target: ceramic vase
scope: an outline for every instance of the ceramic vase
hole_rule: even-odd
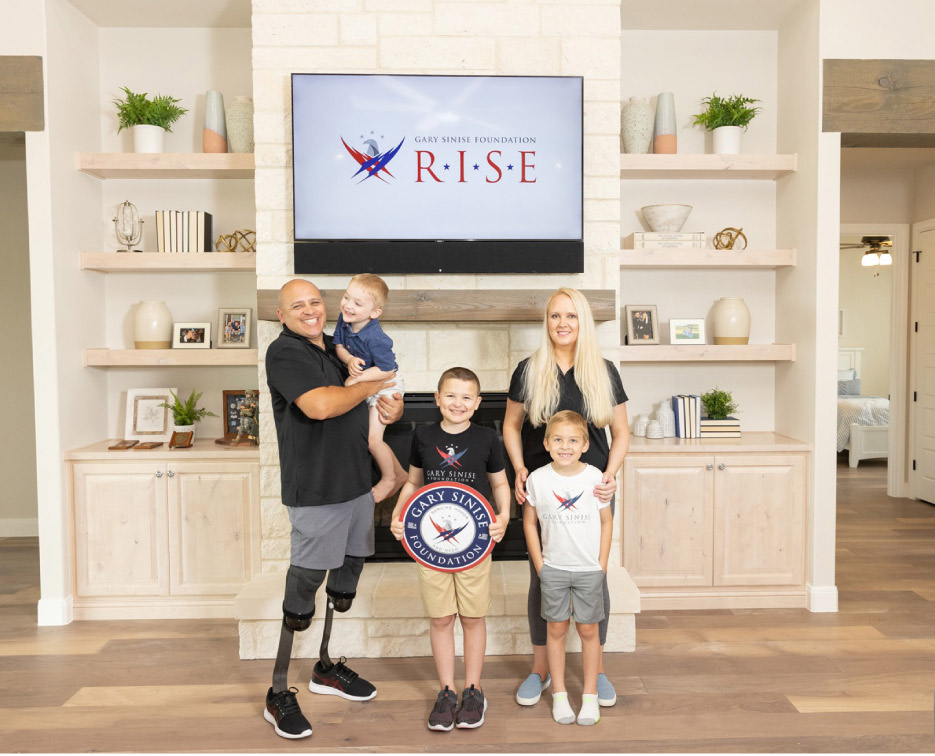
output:
[[[675,437],[675,414],[671,406],[670,402],[663,400],[660,404],[659,410],[657,411],[656,416],[662,427],[663,437]]]
[[[664,437],[662,425],[658,420],[651,420],[648,424],[646,434],[646,438],[659,439]]]
[[[661,92],[657,97],[655,116],[653,148],[653,154],[675,154],[677,150],[677,127],[673,92]]]
[[[652,148],[654,123],[654,112],[646,97],[631,97],[628,104],[623,108],[621,116],[621,134],[624,151],[629,154],[648,154]]]
[[[711,311],[715,345],[728,345],[749,344],[749,339],[751,318],[750,312],[742,298],[721,298],[714,305]]]
[[[251,98],[243,96],[237,96],[227,111],[227,122],[228,142],[231,153],[254,153],[254,129],[253,124],[254,106]]]
[[[163,153],[165,150],[165,137],[166,131],[162,127],[153,125],[140,124],[132,127],[134,147],[134,152],[139,153]]]
[[[228,151],[226,122],[223,97],[220,92],[213,90],[208,90],[205,99],[205,111],[203,131],[203,153],[224,153]]]
[[[738,126],[724,126],[714,129],[712,133],[713,139],[713,149],[715,154],[740,154],[741,150],[741,138],[742,128]]]
[[[137,305],[134,317],[134,343],[136,349],[167,349],[172,347],[172,329],[173,321],[171,313],[162,301],[142,301]]]
[[[634,423],[633,436],[645,437],[649,420],[648,415],[639,415]]]

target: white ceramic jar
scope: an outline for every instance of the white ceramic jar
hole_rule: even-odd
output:
[[[664,438],[675,437],[675,414],[671,406],[670,402],[663,400],[656,414],[656,419],[661,423]]]
[[[629,154],[646,154],[650,152],[652,147],[654,126],[654,111],[647,97],[631,97],[627,105],[623,108],[621,116],[621,134],[624,151]]]
[[[230,151],[234,153],[254,153],[254,106],[251,98],[244,96],[236,96],[232,104],[227,110],[227,119],[226,124]]]
[[[750,327],[751,318],[749,309],[742,298],[721,298],[714,305],[711,311],[715,345],[743,345],[749,343]]]
[[[649,422],[649,416],[644,414],[643,415],[639,415],[634,423],[633,434],[634,436],[643,437],[646,435],[647,429]]]
[[[172,347],[172,329],[173,321],[171,313],[163,301],[141,301],[137,306],[134,315],[134,343],[136,349],[167,349]]]

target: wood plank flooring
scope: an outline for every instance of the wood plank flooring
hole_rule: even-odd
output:
[[[520,707],[512,700],[516,686],[529,670],[526,656],[491,658],[484,672],[490,707],[485,725],[476,731],[429,732],[423,724],[436,691],[432,659],[353,660],[353,668],[376,684],[380,695],[369,703],[353,703],[306,692],[313,660],[295,660],[291,669],[302,705],[316,729],[311,739],[294,742],[279,739],[262,719],[262,704],[271,673],[270,661],[238,661],[237,623],[225,620],[177,621],[77,622],[62,628],[35,627],[39,558],[35,539],[0,539],[0,752],[282,752],[295,751],[358,752],[933,752],[933,701],[935,681],[935,506],[885,495],[885,462],[867,461],[855,470],[839,464],[837,566],[840,612],[816,615],[803,610],[654,611],[637,615],[637,652],[606,655],[605,664],[618,689],[618,705],[602,711],[601,723],[589,728],[553,724],[546,698],[536,707]],[[573,702],[580,697],[580,658],[569,658],[569,686]]]

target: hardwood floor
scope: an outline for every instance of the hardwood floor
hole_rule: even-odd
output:
[[[618,705],[603,711],[599,725],[587,728],[552,723],[546,695],[537,707],[519,707],[513,700],[516,684],[529,670],[526,656],[489,658],[484,683],[490,704],[486,725],[475,731],[429,732],[423,724],[436,691],[432,659],[353,660],[353,668],[376,684],[380,695],[369,703],[352,703],[307,692],[312,660],[295,660],[291,669],[301,704],[316,729],[311,739],[295,742],[280,739],[262,719],[262,703],[271,673],[271,661],[238,661],[237,623],[224,620],[187,621],[77,622],[62,628],[35,627],[39,557],[35,539],[0,539],[0,751],[54,752],[339,751],[432,752],[931,752],[935,747],[932,704],[935,673],[935,506],[885,496],[885,463],[870,461],[853,470],[839,464],[837,574],[840,612],[816,615],[803,610],[645,612],[637,617],[637,652],[606,655],[605,664],[618,689]],[[569,658],[569,686],[573,703],[580,697],[580,658]]]

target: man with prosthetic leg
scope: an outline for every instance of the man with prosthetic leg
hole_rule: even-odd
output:
[[[368,412],[365,400],[393,382],[371,381],[344,387],[347,370],[336,354],[330,337],[324,335],[325,309],[319,289],[307,281],[295,279],[281,288],[277,313],[284,329],[267,350],[266,367],[280,454],[282,497],[292,524],[290,566],[286,577],[280,642],[264,714],[279,736],[295,739],[311,736],[312,728],[297,702],[298,689],[289,685],[288,675],[294,634],[308,629],[315,613],[315,596],[324,583],[327,602],[319,660],[315,665],[309,685],[310,692],[340,696],[348,700],[365,701],[377,695],[374,686],[349,669],[343,657],[333,663],[328,650],[334,612],[345,612],[352,606],[365,557],[373,554],[373,495],[371,489],[371,464],[368,449]],[[380,421],[387,425],[402,416],[402,399],[397,395],[379,398]]]

